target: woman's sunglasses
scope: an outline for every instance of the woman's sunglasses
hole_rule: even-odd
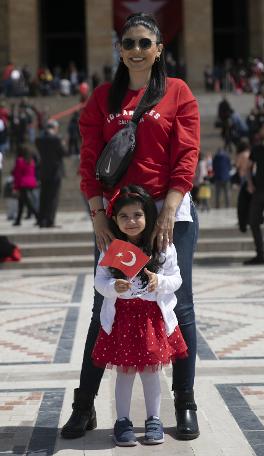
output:
[[[137,43],[138,43],[139,48],[143,50],[146,50],[151,48],[152,44],[159,44],[159,43],[148,38],[142,38],[138,40],[137,40],[130,38],[124,38],[121,42],[121,46],[122,46],[124,50],[130,50],[134,49]]]

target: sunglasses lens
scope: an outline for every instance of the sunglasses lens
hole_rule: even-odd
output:
[[[124,38],[126,39],[122,40],[122,47],[126,50],[130,50],[134,48],[135,44],[135,40],[134,40],[130,38]]]
[[[152,41],[148,38],[143,38],[139,40],[139,44],[140,48],[144,50],[149,49],[152,45]]]

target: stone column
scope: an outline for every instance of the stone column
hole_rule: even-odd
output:
[[[264,0],[253,0],[248,2],[249,6],[249,10],[248,14],[249,20],[249,51],[251,57],[255,57],[264,58]]]
[[[9,59],[9,25],[8,4],[8,0],[1,0],[0,3],[0,58],[0,74],[1,74]]]
[[[112,50],[113,13],[112,8],[112,1],[106,0],[85,0],[86,18],[86,38],[87,60],[87,73],[91,76],[95,71],[101,78],[103,75],[103,69],[104,65],[112,66],[113,61]]]
[[[9,8],[9,60],[13,62],[16,65],[21,66],[25,64],[28,64],[31,70],[35,72],[39,63],[39,28],[38,5],[38,0],[25,0],[21,1],[13,0],[8,0]]]
[[[206,65],[213,65],[213,29],[212,0],[183,0],[183,18],[184,24],[183,41],[183,45],[185,60],[187,71],[187,80],[192,88],[200,88],[204,86],[203,79],[203,72]]]

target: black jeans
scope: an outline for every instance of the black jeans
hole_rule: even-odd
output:
[[[176,247],[178,258],[178,262],[180,269],[183,282],[180,288],[176,293],[177,299],[177,304],[175,311],[181,330],[187,345],[189,354],[188,358],[181,360],[177,360],[173,365],[173,370],[172,389],[179,391],[189,391],[193,388],[195,372],[196,348],[196,331],[194,307],[192,289],[192,265],[193,255],[197,240],[198,234],[198,223],[197,214],[193,203],[191,203],[191,213],[193,218],[193,222],[176,222],[174,230],[174,243]],[[93,313],[86,341],[80,380],[80,389],[93,394],[97,394],[104,371],[102,368],[95,367],[91,359],[91,355],[100,327],[100,314],[103,298],[95,289]],[[99,252],[97,248],[95,250],[95,269],[97,264],[99,256]]]
[[[46,226],[53,226],[55,222],[55,218],[58,206],[59,199],[59,195],[61,184],[61,178],[49,178],[41,180],[40,199],[39,219],[40,223]]]
[[[264,257],[263,240],[261,229],[261,223],[263,222],[264,200],[264,191],[258,191],[258,190],[253,193],[251,200],[250,206],[249,221],[255,245],[256,252],[258,257]]]
[[[32,189],[30,188],[21,188],[19,191],[18,208],[18,212],[16,220],[16,223],[20,223],[24,207],[25,206],[26,206],[28,210],[32,212],[36,218],[37,220],[38,218],[38,214],[34,204],[34,197],[32,193]]]

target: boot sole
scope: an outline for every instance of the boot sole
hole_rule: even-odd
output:
[[[200,433],[200,432],[196,433],[188,434],[181,433],[183,434],[179,433],[178,435],[176,432],[176,439],[181,440],[193,440],[199,437]]]
[[[85,430],[85,431],[78,433],[71,433],[66,431],[66,433],[62,432],[61,433],[61,437],[65,439],[76,439],[84,436],[86,432],[86,431],[90,431],[97,428],[97,422],[95,419],[92,424],[88,424]]]

